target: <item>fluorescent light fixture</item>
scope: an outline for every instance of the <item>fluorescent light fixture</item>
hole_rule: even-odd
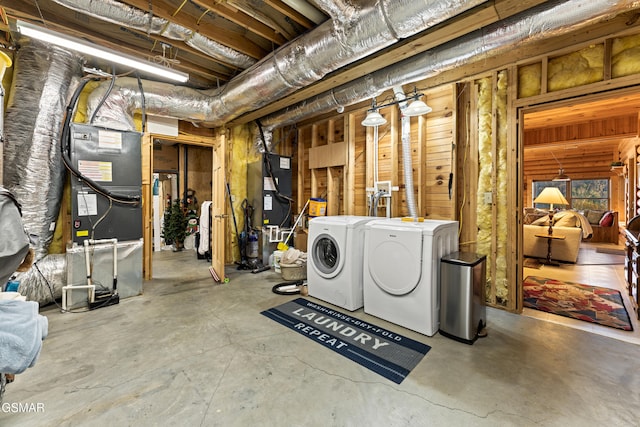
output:
[[[17,27],[21,34],[33,38],[65,48],[89,55],[100,59],[119,64],[161,77],[184,83],[189,80],[189,74],[160,66],[148,61],[140,60],[126,54],[116,53],[96,45],[39,27],[21,21],[17,21]]]

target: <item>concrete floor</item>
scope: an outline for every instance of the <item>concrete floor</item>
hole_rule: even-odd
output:
[[[207,264],[190,251],[182,253],[160,252],[154,258],[154,280],[144,284],[144,295],[124,300],[118,305],[80,314],[62,313],[53,305],[41,310],[50,319],[49,333],[37,364],[19,376],[7,388],[0,416],[0,426],[460,426],[530,426],[637,425],[640,402],[640,346],[497,309],[488,309],[488,336],[470,347],[439,335],[429,338],[356,311],[357,317],[430,345],[432,349],[400,386],[261,315],[261,311],[296,297],[275,295],[270,289],[282,279],[272,271],[255,275],[229,268],[230,283],[216,286],[210,277]],[[40,412],[12,412],[10,404],[33,404]]]

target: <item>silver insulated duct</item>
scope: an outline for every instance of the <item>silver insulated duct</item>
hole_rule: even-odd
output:
[[[118,1],[112,0],[52,0],[56,3],[73,10],[96,18],[150,34],[160,35],[169,39],[181,41],[195,49],[211,57],[241,69],[246,69],[257,61],[253,58],[205,37],[199,33],[146,12]]]
[[[70,85],[83,74],[79,57],[67,51],[38,42],[22,39],[20,48],[16,54],[13,79],[5,121],[5,132],[6,140],[4,154],[5,167],[4,174],[4,184],[22,204],[23,220],[29,233],[36,237],[36,260],[42,259],[48,252],[58,215],[64,182],[65,170],[61,157],[60,138],[63,114],[65,109]]]
[[[19,292],[30,300],[45,304],[60,296],[62,287],[66,282],[65,255],[47,255],[53,236],[63,191],[65,171],[61,158],[60,138],[62,118],[71,84],[83,74],[80,59],[69,52],[34,41],[22,39],[20,48],[16,53],[13,78],[5,122],[6,143],[4,153],[4,184],[22,204],[23,222],[28,232],[35,237],[35,262],[29,271],[19,274],[17,278],[20,283]]]
[[[355,81],[347,83],[310,99],[272,114],[262,119],[262,123],[266,130],[292,123],[333,110],[340,106],[350,105],[367,100],[394,86],[414,83],[466,64],[505,53],[524,43],[528,43],[574,31],[610,17],[640,7],[640,2],[636,0],[592,0],[588,2],[574,0],[572,1],[550,1],[491,25],[367,75]]]
[[[288,95],[321,79],[329,73],[383,49],[402,39],[430,28],[485,2],[485,0],[385,0],[361,2],[352,10],[340,12],[332,11],[336,18],[325,22],[312,31],[292,41],[230,81],[219,90],[203,91],[196,97],[207,101],[202,110],[190,110],[195,91],[189,91],[170,85],[154,85],[174,102],[187,104],[178,111],[172,117],[188,121],[199,121],[206,126],[220,126],[241,115],[259,108]],[[123,102],[142,103],[127,97],[135,94],[131,91],[132,83],[119,79],[110,96],[123,98]],[[55,0],[74,3],[102,4],[109,0]],[[106,124],[97,112],[95,124]],[[145,96],[153,91],[144,84]],[[122,109],[130,112],[134,106],[127,106]],[[153,114],[163,115],[162,111],[148,111]],[[103,92],[97,91],[95,96],[99,97]],[[96,106],[98,101],[89,103]]]

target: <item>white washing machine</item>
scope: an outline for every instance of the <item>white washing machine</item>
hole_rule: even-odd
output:
[[[374,218],[365,216],[327,216],[310,219],[307,253],[307,283],[309,295],[352,311],[363,307],[363,283],[362,279],[363,255],[364,225]]]
[[[365,226],[363,280],[364,312],[428,336],[434,335],[439,330],[439,282],[441,257],[458,251],[457,221],[429,220],[422,222],[406,222],[398,218],[369,221]]]

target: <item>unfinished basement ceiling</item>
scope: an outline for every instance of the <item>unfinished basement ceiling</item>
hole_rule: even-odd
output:
[[[388,0],[353,1],[297,0],[235,0],[217,1],[187,0],[182,2],[127,0],[3,0],[1,6],[7,15],[9,26],[17,18],[137,56],[161,61],[191,75],[188,86],[201,89],[223,87],[231,80],[244,78],[239,75],[249,62],[260,61],[288,44],[293,40],[317,30],[330,19],[343,22],[364,7],[378,7],[382,10],[398,9],[399,2]],[[523,11],[544,2],[540,0],[480,1],[466,3],[472,8],[420,33],[402,38],[394,44],[332,71],[318,81],[311,83],[291,94],[270,100],[269,105],[256,108],[234,120],[233,124],[246,123],[316,95],[334,87],[395,63],[400,59],[415,55],[453,39]],[[74,7],[81,4],[83,8],[102,8],[106,5],[118,5],[108,13],[121,13],[122,6],[132,13],[141,14],[140,26],[144,27],[144,19],[159,19],[172,28],[176,26],[198,36],[204,36],[210,41],[239,55],[238,62],[243,65],[233,65],[226,60],[216,59],[190,46],[189,41],[176,40],[157,33],[106,20],[101,14],[93,15],[77,11]],[[451,0],[433,0],[425,12],[450,9],[461,3]]]
[[[66,0],[6,0],[1,3],[9,18],[20,19],[142,58],[162,63],[190,74],[191,85],[200,87],[222,85],[246,68],[293,39],[329,19],[326,15],[304,0],[234,0],[218,1],[214,0],[162,1],[135,0],[98,2]],[[215,43],[237,57],[232,59],[209,55],[195,47],[187,40],[176,39],[176,28],[191,32]],[[136,15],[139,28],[124,24],[119,19],[126,20]],[[95,13],[103,16],[111,14],[110,21],[91,14]],[[153,24],[145,29],[148,24],[153,20]],[[186,38],[194,38],[190,33]]]

